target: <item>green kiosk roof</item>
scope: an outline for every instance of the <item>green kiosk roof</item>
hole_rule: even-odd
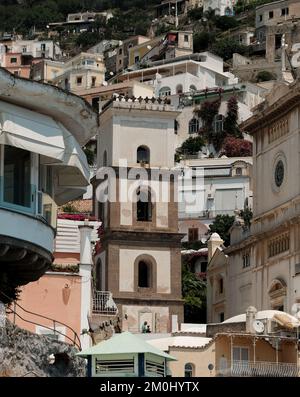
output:
[[[116,334],[109,339],[101,342],[98,344],[77,354],[79,356],[87,358],[88,356],[97,355],[107,355],[122,354],[149,353],[165,358],[169,361],[177,361],[177,359],[162,351],[152,346],[139,337],[129,332],[124,332],[119,334]]]

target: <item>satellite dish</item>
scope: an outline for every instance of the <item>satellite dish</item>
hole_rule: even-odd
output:
[[[210,363],[208,366],[208,368],[211,372],[214,368],[214,365]]]
[[[108,86],[108,85],[107,81],[103,81],[102,85],[104,86]]]
[[[296,315],[300,310],[300,304],[298,303],[294,303],[292,306],[292,307],[291,311],[293,315]]]
[[[253,328],[255,331],[255,332],[260,334],[264,332],[265,327],[263,323],[261,321],[257,320],[256,319],[253,323]]]

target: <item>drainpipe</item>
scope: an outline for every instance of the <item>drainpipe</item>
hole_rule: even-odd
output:
[[[88,220],[85,220],[83,225],[79,225],[80,239],[80,266],[81,286],[81,331],[84,329],[89,330],[89,326],[88,317],[90,313],[92,295],[91,291],[92,287],[92,266],[93,262],[92,259],[91,236],[93,226],[90,225]],[[90,338],[86,335],[81,335],[80,337],[83,351],[86,348],[90,347]]]

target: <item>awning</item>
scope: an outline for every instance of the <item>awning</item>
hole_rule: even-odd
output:
[[[300,326],[300,324],[299,320],[292,316],[286,313],[277,313],[273,316],[272,320],[276,322],[283,327],[290,329],[292,329],[296,328]]]
[[[80,146],[72,134],[61,124],[55,121],[50,117],[34,112],[0,101],[0,144],[4,144],[13,146],[39,154],[55,160],[49,162],[49,165],[63,167],[58,170],[60,182],[59,186],[72,186],[76,187],[88,185],[90,177],[89,169],[85,155]]]

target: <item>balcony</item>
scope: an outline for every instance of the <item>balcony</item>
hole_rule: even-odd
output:
[[[233,361],[231,367],[226,368],[217,370],[216,376],[239,377],[298,377],[299,373],[299,369],[297,364],[291,363],[281,363],[257,361],[258,362],[242,361]]]
[[[118,311],[117,307],[113,299],[112,293],[111,292],[101,291],[94,291],[93,294],[93,314],[98,314],[102,315],[113,316],[117,315]]]

